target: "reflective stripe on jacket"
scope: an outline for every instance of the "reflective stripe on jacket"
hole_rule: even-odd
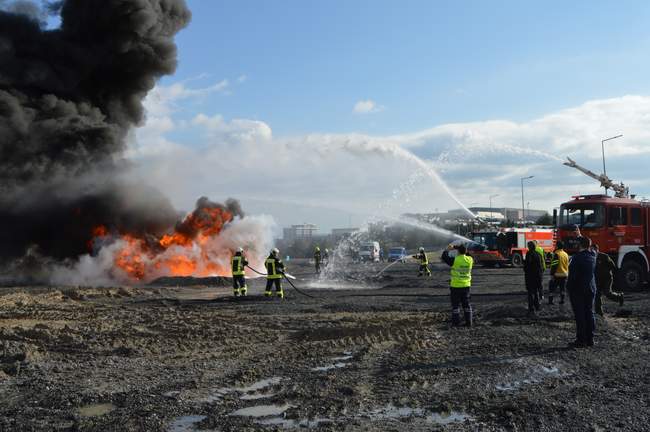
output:
[[[274,257],[270,256],[265,261],[265,265],[267,273],[267,279],[282,279],[282,273],[279,272],[284,269],[284,265],[283,265],[282,261]]]
[[[245,275],[244,267],[247,263],[241,255],[234,255],[231,259],[231,265],[232,275],[235,276]]]
[[[452,288],[465,288],[471,286],[471,272],[473,265],[473,258],[466,255],[459,255],[455,257],[451,270],[451,280],[450,284]]]

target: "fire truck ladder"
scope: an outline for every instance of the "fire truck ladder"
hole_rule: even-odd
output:
[[[616,198],[629,198],[629,188],[622,183],[618,184],[614,183],[609,177],[604,174],[599,175],[579,165],[574,161],[570,158],[567,157],[568,162],[564,162],[564,165],[574,168],[582,172],[588,176],[600,182],[601,186],[606,189],[612,189],[615,193]]]

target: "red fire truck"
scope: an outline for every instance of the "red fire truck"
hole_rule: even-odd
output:
[[[593,242],[599,246],[601,252],[609,254],[617,264],[619,270],[616,277],[618,287],[628,290],[638,289],[647,281],[650,268],[649,260],[650,244],[650,203],[634,199],[634,195],[630,196],[626,185],[613,183],[605,174],[598,175],[576,164],[573,160],[569,159],[565,165],[575,168],[600,182],[601,186],[614,191],[615,196],[601,195],[589,195],[577,196],[561,205],[557,222],[558,236],[565,244],[568,253],[578,252],[577,237],[581,235],[591,238]]]
[[[532,240],[537,242],[540,247],[545,251],[548,260],[555,247],[555,230],[544,228],[503,228],[496,231],[479,231],[472,233],[471,238],[474,242],[469,247],[470,253],[477,263],[489,267],[497,265],[511,264],[516,267],[523,265],[523,260],[527,251],[527,243]]]

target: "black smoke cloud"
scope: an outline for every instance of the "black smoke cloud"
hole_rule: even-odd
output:
[[[176,48],[173,38],[191,19],[184,0],[68,0],[61,2],[50,2],[39,8],[24,2],[8,2],[0,0],[0,142],[0,263],[6,263],[36,249],[41,255],[57,259],[71,258],[85,253],[94,226],[101,224],[112,230],[157,235],[178,221],[178,216],[166,198],[154,189],[120,180],[122,173],[128,168],[122,158],[127,131],[143,121],[142,100],[160,77],[174,72],[176,65]],[[43,30],[43,16],[48,10],[60,12],[61,27],[53,30]]]

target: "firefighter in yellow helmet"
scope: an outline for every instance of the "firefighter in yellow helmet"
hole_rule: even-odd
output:
[[[472,307],[470,303],[471,272],[473,267],[473,258],[465,253],[467,252],[465,245],[461,245],[456,248],[458,253],[456,257],[449,256],[449,251],[455,248],[450,244],[442,255],[441,260],[451,267],[450,293],[452,308],[452,313],[451,318],[452,326],[456,326],[460,325],[460,305],[462,305],[464,311],[465,325],[471,328],[472,324]]]
[[[231,259],[231,268],[233,280],[233,293],[235,297],[240,296],[246,296],[247,292],[247,289],[245,277],[245,266],[249,264],[245,257],[243,252],[243,248],[239,247]]]
[[[424,247],[420,247],[417,255],[413,255],[412,257],[419,260],[420,263],[418,277],[424,276],[424,274],[431,277],[431,272],[428,266],[429,262]]]
[[[265,292],[265,296],[269,297],[273,294],[271,290],[274,284],[277,297],[284,298],[284,295],[281,282],[285,269],[284,263],[279,259],[279,250],[275,247],[270,253],[270,254],[265,261],[265,265],[267,273],[267,280]]]

